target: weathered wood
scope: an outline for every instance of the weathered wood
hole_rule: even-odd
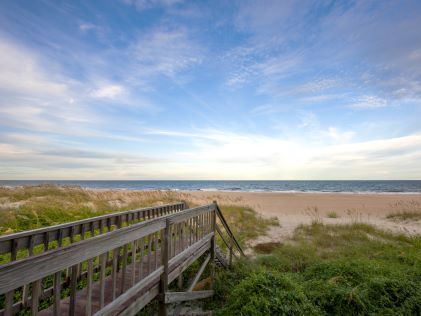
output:
[[[211,237],[213,234],[211,233],[196,243],[191,247],[187,248],[186,250],[170,260],[169,265],[169,270],[171,271],[168,278],[170,284],[178,275],[184,271],[205,252],[209,249],[211,245],[210,243]]]
[[[126,223],[127,227],[112,230],[111,219],[97,222],[98,227],[106,225],[110,233],[94,236],[95,224],[73,226],[69,228],[67,233],[63,230],[62,235],[71,234],[75,240],[86,238],[71,245],[55,250],[50,250],[40,255],[0,266],[0,294],[20,287],[19,283],[41,282],[42,278],[54,275],[54,287],[42,291],[42,295],[34,290],[37,300],[46,299],[57,293],[56,285],[61,289],[61,271],[73,267],[69,279],[71,296],[63,300],[62,309],[51,306],[44,315],[69,313],[71,314],[104,315],[108,310],[110,314],[133,314],[137,312],[136,308],[142,307],[157,295],[164,271],[163,256],[167,253],[166,289],[161,292],[161,305],[166,305],[165,294],[168,290],[168,285],[178,277],[195,261],[205,253],[215,247],[215,223],[211,223],[216,213],[214,205],[189,210],[194,214],[180,216],[177,209],[166,208],[170,215],[131,225],[134,220],[142,218],[142,213],[125,214],[112,224]],[[214,259],[210,252],[187,290],[189,292],[199,280],[205,267]],[[122,271],[117,274],[115,267],[115,249],[123,248]],[[43,236],[43,243],[59,238],[61,233],[58,229]],[[149,216],[156,217],[165,213],[165,208],[157,208],[149,211]],[[87,287],[77,292],[76,288],[77,282],[87,277]],[[121,292],[118,297],[113,284],[113,277],[121,287]],[[12,304],[13,312],[19,311],[23,304],[19,302]],[[94,283],[92,277],[97,269],[100,273],[99,281]],[[101,256],[97,267],[93,267],[92,257]],[[112,275],[106,277],[105,270],[106,266],[112,266]],[[82,271],[82,265],[87,259],[88,263],[88,271]],[[143,262],[147,265],[147,276],[142,275]],[[13,286],[9,283],[11,275],[16,278]],[[113,256],[108,261],[107,256],[113,248]],[[144,280],[150,280],[152,274],[156,281],[148,283]],[[146,255],[143,242],[147,236]],[[140,263],[136,262],[138,251],[140,255]],[[86,229],[91,229],[90,234],[86,234]],[[175,297],[175,302],[184,301]],[[54,306],[57,298],[53,296]],[[136,282],[137,274],[140,280]],[[154,273],[163,270],[157,274]]]
[[[165,303],[163,295],[167,292],[168,288],[169,261],[169,240],[170,222],[167,218],[166,225],[163,231],[162,241],[161,248],[161,264],[163,268],[163,272],[161,275],[159,285],[159,291],[161,295],[159,303],[159,316],[167,316],[167,307]]]
[[[123,214],[123,215],[146,212],[148,210],[159,208],[163,206],[158,207],[153,207],[143,208],[121,212],[108,214],[76,221],[42,228],[6,235],[0,237],[0,254],[11,252],[12,248],[11,240],[16,240],[16,251],[25,248],[29,248],[30,239],[32,239],[33,246],[44,244],[45,240],[44,239],[45,233],[48,232],[49,236],[49,242],[51,242],[58,239],[61,230],[61,238],[65,238],[70,236],[70,228],[75,226],[74,233],[75,235],[80,234],[80,226],[83,224],[90,224],[92,228],[90,229],[96,229],[100,227],[99,223],[100,221],[110,219],[110,223],[115,224],[115,218]],[[181,203],[168,204],[167,206],[172,209],[183,210],[185,205],[181,201]]]
[[[233,241],[237,249],[244,258],[245,255],[241,247],[233,234],[226,221],[219,207],[216,202],[215,200],[213,203],[215,207],[216,213],[222,224],[226,230],[229,236]]]
[[[114,300],[116,296],[117,286],[117,272],[118,258],[119,248],[115,248],[113,251],[112,266],[112,297]]]
[[[17,241],[18,240],[14,239],[12,240],[11,241],[11,261],[15,261],[17,257],[17,249],[18,251]]]
[[[60,296],[61,290],[61,271],[59,271],[54,274],[54,288],[53,293],[54,297],[53,308],[53,312],[54,316],[56,316],[60,315],[60,311],[61,295]]]
[[[156,283],[160,276],[163,272],[164,268],[162,267],[149,275],[125,292],[112,301],[111,303],[106,305],[106,306],[93,315],[111,315],[113,311],[122,305],[123,303],[132,298],[141,290],[151,284]]]
[[[175,223],[179,223],[183,221],[185,221],[190,218],[198,216],[206,212],[210,211],[214,208],[214,204],[209,204],[211,205],[207,205],[189,209],[181,211],[169,217],[169,220],[171,224]]]
[[[71,270],[71,274],[70,293],[70,305],[69,314],[70,316],[74,316],[75,315],[76,303],[76,295],[77,283],[78,269],[78,265],[74,265]]]
[[[86,298],[86,312],[85,310],[86,316],[90,316],[92,313],[92,295],[93,275],[93,259],[91,258],[92,259],[88,259],[88,268],[87,273],[88,271],[87,278],[87,288],[86,293],[87,291]]]
[[[141,238],[140,239],[140,271],[139,273],[140,277],[139,276],[140,280],[143,276],[143,267],[144,269],[143,265],[144,251],[144,237],[143,237]]]
[[[102,254],[100,257],[100,267],[101,265],[100,272],[100,308],[102,308],[104,307],[105,299],[105,287],[106,267],[106,254]]]
[[[210,254],[211,266],[210,272],[211,276],[210,275],[212,289],[214,285],[215,284],[213,284],[215,276],[215,259],[216,243],[215,232],[212,237],[211,240]],[[211,225],[214,233],[216,227],[216,216],[217,206],[216,202],[214,202],[215,207],[214,209],[214,213],[213,211],[212,216]]]
[[[154,260],[155,266],[154,264],[154,269],[157,269],[158,265],[158,241],[159,243],[158,237],[158,233],[160,232],[156,232],[154,235]]]
[[[192,281],[187,290],[187,292],[193,291],[194,288],[199,280],[205,269],[211,259],[211,255],[209,254],[204,261],[199,269],[199,270]]]
[[[137,247],[137,240],[134,240],[132,243],[132,253],[131,255],[132,259],[132,263],[134,267],[136,265],[136,261],[137,251],[136,253]],[[133,287],[135,283],[136,277],[136,269],[132,269],[131,282],[130,286]]]
[[[193,280],[190,283],[187,289],[187,292],[192,292],[193,290],[200,278],[209,262],[211,258],[211,257],[209,253],[205,260],[202,264]],[[177,316],[180,314],[181,308],[181,304],[178,304],[174,309],[174,311],[173,316]],[[181,288],[181,286],[178,287]]]
[[[154,298],[159,294],[159,285],[158,285],[153,286],[153,287],[140,297],[135,300],[135,301],[119,314],[121,316],[130,316],[134,315],[140,310],[144,307]]]
[[[64,248],[58,249],[32,257],[27,258],[0,266],[0,294],[1,294],[34,281],[47,276],[92,257],[97,256],[109,250],[127,243],[161,229],[165,226],[165,219],[159,218],[144,222],[139,223],[113,231],[107,234],[101,235],[76,243]]]
[[[31,308],[31,315],[35,315],[34,316],[38,314],[39,299],[41,288],[41,279],[39,279],[32,283],[32,289]]]
[[[206,298],[210,297],[214,295],[214,291],[212,290],[207,290],[203,291],[185,292],[169,292],[165,293],[165,303],[167,304],[194,300]]]
[[[152,234],[148,235],[148,249],[147,266],[147,273],[148,275],[151,271],[151,267],[152,251]]]
[[[14,292],[13,290],[8,292],[5,295],[5,301],[4,316],[10,316],[12,315],[13,303]]]
[[[128,244],[125,244],[123,247],[122,266],[122,275],[121,282],[120,293],[122,293],[124,292],[126,276],[127,268],[128,250]]]

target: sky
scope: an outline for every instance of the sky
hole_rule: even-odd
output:
[[[421,1],[310,1],[203,1],[159,0],[45,1],[1,0],[0,5],[0,179],[112,179],[116,180],[175,179],[272,179],[276,180],[337,179],[421,179]]]

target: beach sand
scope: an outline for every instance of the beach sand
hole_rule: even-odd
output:
[[[362,194],[340,193],[260,193],[238,192],[188,192],[185,197],[200,205],[215,200],[221,204],[248,205],[265,217],[272,217],[276,216],[279,220],[280,226],[272,228],[266,237],[261,238],[255,242],[281,241],[291,236],[296,227],[301,224],[309,224],[316,220],[326,224],[335,224],[359,222],[371,224],[379,228],[397,233],[402,233],[410,235],[421,234],[421,221],[398,221],[385,218],[389,214],[399,212],[406,208],[421,210],[421,194]],[[335,212],[338,218],[329,218],[329,213]]]

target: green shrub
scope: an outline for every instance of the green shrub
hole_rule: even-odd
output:
[[[318,315],[322,313],[310,302],[300,287],[287,276],[276,272],[259,271],[252,273],[238,284],[230,295],[228,302],[224,307],[216,312],[216,315],[250,315],[248,316],[259,315]]]
[[[259,255],[246,264],[242,263],[229,272],[220,272],[217,281],[217,296],[214,301],[214,308],[218,315],[319,315],[421,315],[421,238],[390,234],[368,225],[359,223],[350,225],[325,225],[318,223],[312,225],[298,227],[291,243],[285,243],[268,255]],[[283,308],[277,305],[280,297],[284,303]]]

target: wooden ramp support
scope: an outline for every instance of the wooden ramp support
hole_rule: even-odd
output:
[[[10,254],[10,261],[0,266],[0,315],[7,316],[26,311],[33,315],[134,315],[156,297],[159,301],[159,315],[167,315],[168,304],[175,304],[174,314],[179,315],[182,302],[206,298],[213,295],[213,289],[193,291],[208,266],[213,281],[215,263],[227,268],[234,259],[245,255],[225,220],[216,202],[208,205],[187,209],[185,202],[112,214],[11,235],[0,237],[0,254]],[[202,256],[203,260],[197,273],[184,291],[171,292],[167,289],[173,281],[182,276],[183,272]],[[228,260],[221,249],[216,246],[216,234],[220,243],[228,252]]]

